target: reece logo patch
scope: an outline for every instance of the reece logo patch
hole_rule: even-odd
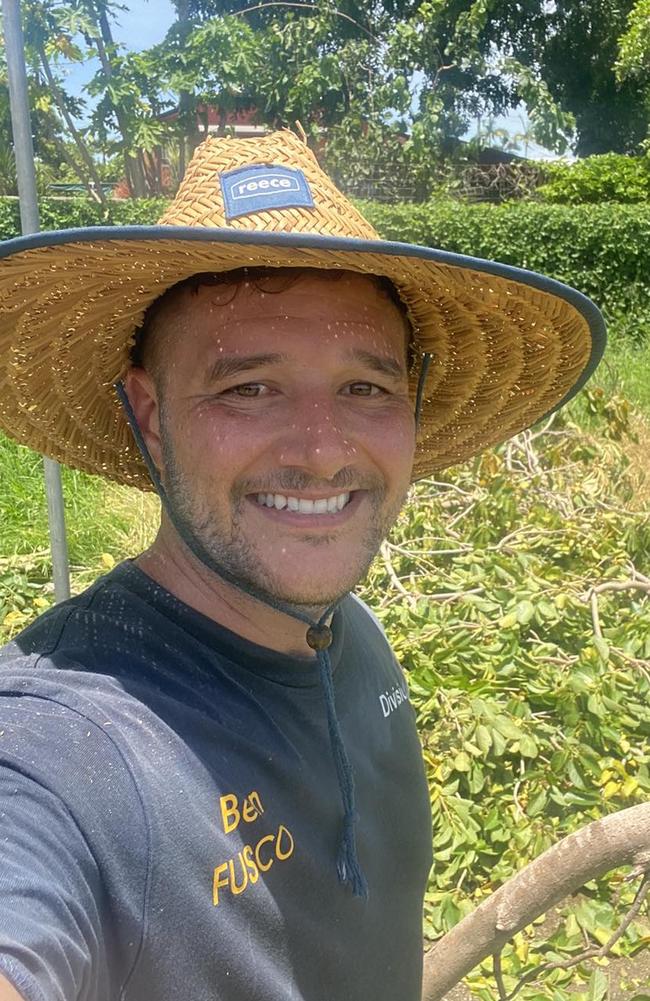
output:
[[[238,168],[220,175],[220,181],[224,202],[226,220],[255,212],[292,207],[313,207],[314,203],[308,182],[301,170],[278,165],[261,165]]]

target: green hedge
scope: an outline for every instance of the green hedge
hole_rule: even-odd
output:
[[[650,326],[650,206],[602,205],[563,206],[532,203],[474,204],[447,201],[420,205],[402,204],[394,207],[365,202],[359,206],[384,238],[421,244],[498,261],[538,271],[571,284],[591,297],[612,316],[632,310],[639,326]]]
[[[155,223],[168,203],[165,199],[119,200],[110,201],[106,209],[87,198],[64,199],[58,198],[45,198],[39,202],[41,229],[46,230],[63,229],[89,226],[151,224]],[[18,199],[14,197],[0,197],[0,239],[4,240],[12,238],[20,234],[20,223]]]
[[[389,206],[365,201],[357,204],[385,239],[415,243],[512,264],[551,275],[580,289],[606,309],[610,316],[623,315],[632,333],[650,326],[650,206],[613,204],[568,206],[531,203],[482,204],[472,205],[451,201]],[[114,224],[152,224],[158,219],[166,204],[164,199],[110,202],[108,212],[84,199],[65,200],[45,199],[41,205],[42,229],[61,229],[69,227]],[[7,239],[19,233],[18,205],[16,199],[0,198],[0,238]]]
[[[544,163],[543,170],[548,182],[536,190],[536,195],[545,201],[560,204],[602,203],[607,202],[629,203],[650,202],[650,156],[635,157],[614,153],[590,156],[572,163]]]

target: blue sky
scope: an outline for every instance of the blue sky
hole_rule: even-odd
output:
[[[140,0],[129,5],[128,9],[120,14],[117,21],[113,23],[113,31],[116,41],[123,43],[128,49],[140,50],[162,41],[174,18],[174,9],[170,0]],[[69,64],[67,78],[69,89],[74,93],[80,93],[83,86],[92,78],[97,68],[97,60],[90,60],[83,64]]]

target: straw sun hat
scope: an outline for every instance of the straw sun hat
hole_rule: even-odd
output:
[[[258,266],[340,269],[388,277],[407,307],[414,331],[416,360],[410,384],[415,397],[419,371],[417,353],[431,353],[431,362],[424,385],[413,476],[414,480],[470,457],[528,427],[572,397],[592,373],[602,354],[605,339],[603,319],[591,300],[555,281],[517,268],[427,248],[383,241],[319,167],[314,156],[299,138],[285,130],[257,140],[209,139],[197,149],[176,197],[157,226],[103,227],[47,232],[0,244],[0,429],[17,440],[68,465],[146,489],[153,487],[113,387],[129,368],[129,351],[146,309],[166,288],[195,273]]]

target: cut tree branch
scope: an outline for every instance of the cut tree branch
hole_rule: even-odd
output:
[[[624,865],[634,865],[639,873],[650,870],[650,803],[645,803],[610,815],[592,823],[557,843],[519,872],[433,946],[425,955],[423,991],[423,1001],[438,1001],[482,960],[501,951],[503,947],[513,936],[586,883]]]

